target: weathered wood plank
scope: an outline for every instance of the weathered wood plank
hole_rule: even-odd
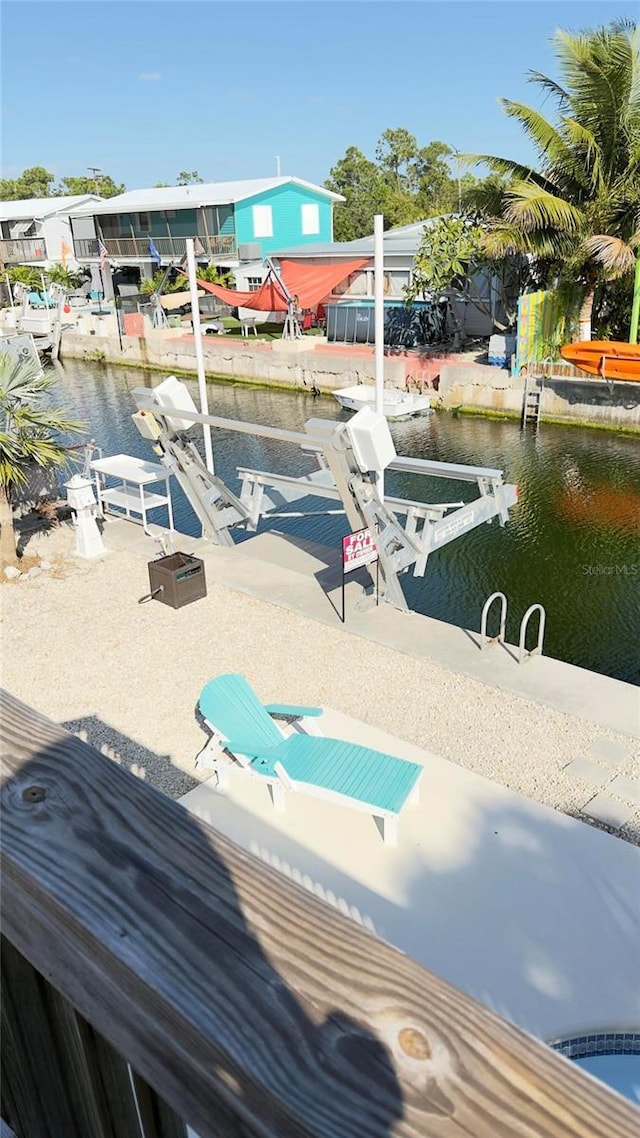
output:
[[[639,1112],[542,1046],[233,845],[172,802],[6,694],[1,701],[0,737],[4,762],[2,847],[4,854],[3,920],[5,934],[203,1138],[252,1135],[268,1138],[462,1138],[630,1138],[637,1135]]]
[[[47,998],[59,1059],[64,1071],[65,1083],[69,1100],[72,1105],[77,1128],[81,1136],[87,1135],[93,1138],[114,1138],[111,1107],[105,1096],[102,1081],[96,1074],[95,1052],[93,1046],[93,1029],[65,998],[58,993],[51,985],[47,985]],[[127,1120],[129,1124],[135,1119],[135,1105],[133,1099]],[[129,1138],[126,1129],[122,1134]]]
[[[140,1076],[132,1071],[132,1077],[138,1104],[142,1129],[142,1138],[187,1138],[186,1126],[171,1109]]]
[[[40,975],[3,936],[2,951],[2,1057],[3,1094],[8,1093],[7,1118],[20,1134],[35,1138],[49,1138],[56,1133],[70,1138],[82,1138],[82,1131],[67,1093],[61,1060],[46,1001],[46,986]]]
[[[127,1062],[83,1017],[78,1016],[79,1035],[95,1108],[99,1114],[103,1134],[117,1138],[140,1138],[140,1128],[137,1102]]]
[[[2,1054],[5,1078],[3,1089],[10,1094],[6,1112],[19,1134],[42,1138],[141,1138],[137,1103],[127,1063],[32,966],[6,938],[2,936],[2,991],[3,1025]]]

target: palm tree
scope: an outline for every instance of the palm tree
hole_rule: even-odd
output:
[[[67,448],[57,435],[82,431],[84,425],[69,418],[60,410],[49,405],[45,397],[56,381],[43,373],[33,359],[18,359],[3,351],[0,355],[0,565],[16,564],[17,554],[13,515],[14,498],[17,490],[28,484],[30,470],[35,466],[47,468],[66,464]]]
[[[539,154],[538,169],[492,155],[476,157],[496,172],[509,175],[512,180],[503,199],[501,215],[488,238],[488,251],[498,255],[516,251],[534,254],[557,265],[561,280],[577,282],[584,288],[579,320],[581,339],[589,339],[596,286],[634,271],[634,250],[640,243],[640,44],[637,24],[620,20],[606,27],[574,35],[558,29],[553,40],[563,85],[537,71],[530,74],[530,80],[556,101],[558,115],[555,125],[532,107],[502,99],[503,110],[521,124]]]

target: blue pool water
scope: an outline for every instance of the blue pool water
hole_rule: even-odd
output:
[[[578,1066],[593,1076],[636,1104],[640,1105],[640,1054],[618,1054],[614,1055],[596,1055],[574,1060]]]

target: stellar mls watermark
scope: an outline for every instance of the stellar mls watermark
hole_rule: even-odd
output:
[[[583,564],[582,569],[583,575],[600,576],[625,576],[634,577],[640,575],[640,564],[615,563],[611,564],[599,563],[593,564]]]

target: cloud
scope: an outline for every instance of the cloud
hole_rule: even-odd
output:
[[[161,78],[161,74],[157,72],[142,72],[138,77],[140,81],[149,82],[158,82]]]

